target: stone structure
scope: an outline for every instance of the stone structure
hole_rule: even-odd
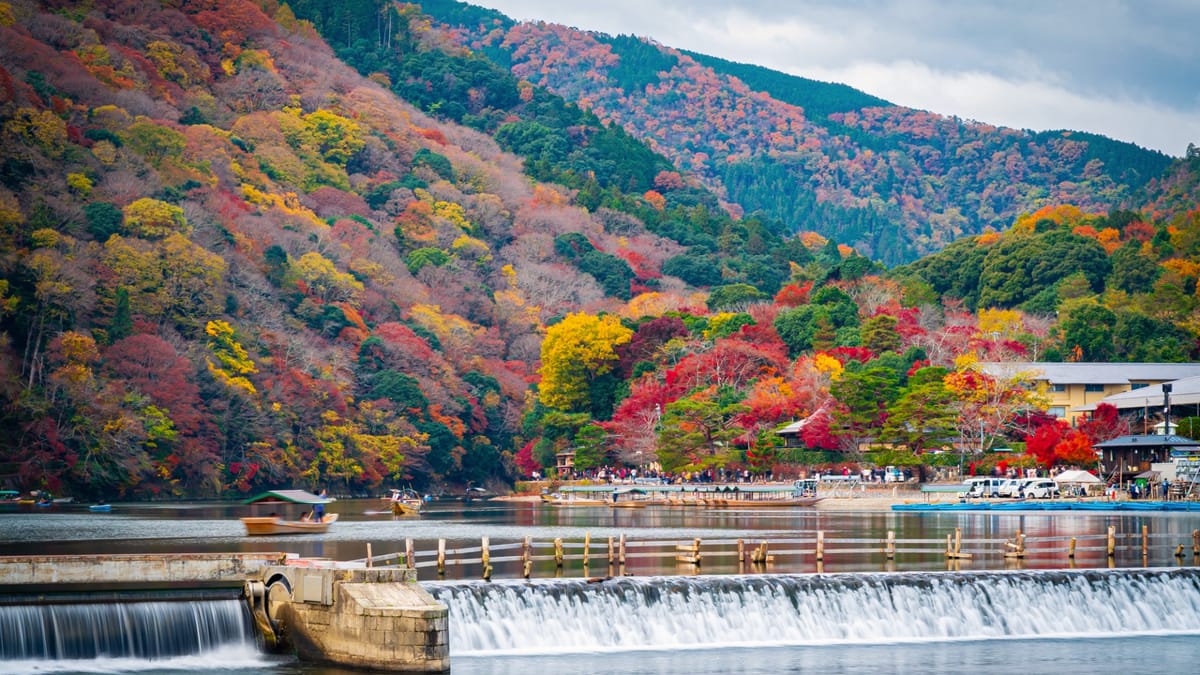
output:
[[[293,650],[303,659],[377,671],[433,673],[449,672],[448,610],[416,583],[416,570],[396,567],[350,568],[324,560],[307,560],[283,553],[229,553],[221,554],[153,554],[69,556],[0,556],[0,590],[15,596],[68,589],[89,594],[104,588],[149,589],[174,588],[185,594],[189,588],[241,587],[256,625],[270,648]]]
[[[416,583],[415,571],[401,568],[349,569],[287,566],[269,570],[266,575],[266,604],[271,618],[277,627],[281,647],[294,649],[302,659],[381,671],[430,673],[449,671],[448,610]]]

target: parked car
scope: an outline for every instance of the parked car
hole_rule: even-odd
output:
[[[1019,496],[1022,487],[1027,479],[1011,478],[1003,481],[997,490],[999,496],[1015,498]]]
[[[1059,496],[1059,489],[1057,483],[1050,479],[1039,479],[1027,483],[1022,489],[1022,496],[1026,498],[1035,499],[1045,499]]]

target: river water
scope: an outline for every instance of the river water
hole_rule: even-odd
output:
[[[0,511],[0,555],[48,554],[282,551],[346,561],[374,554],[401,553],[410,537],[421,552],[445,538],[450,548],[478,546],[484,536],[496,547],[530,536],[539,541],[596,542],[624,534],[630,542],[810,538],[819,530],[829,539],[883,538],[890,529],[900,541],[940,541],[959,528],[964,538],[1004,539],[1019,530],[1032,538],[1097,535],[1113,525],[1121,537],[1134,538],[1147,526],[1153,537],[1150,557],[1121,553],[1110,571],[1105,553],[1080,549],[1073,572],[1053,572],[1068,565],[1062,555],[1034,556],[1016,563],[998,554],[978,555],[948,571],[941,544],[902,548],[895,561],[885,564],[877,553],[828,554],[820,574],[811,558],[782,559],[763,574],[740,574],[735,562],[705,561],[703,576],[685,572],[669,560],[631,564],[625,576],[590,584],[581,578],[608,572],[569,563],[561,578],[522,582],[517,564],[497,564],[493,583],[478,580],[477,568],[450,568],[442,581],[430,567],[420,570],[422,582],[451,608],[451,656],[453,673],[747,673],[988,673],[1193,671],[1200,651],[1200,574],[1171,570],[1195,561],[1174,559],[1173,543],[1189,543],[1200,522],[1198,513],[1103,514],[1094,512],[916,513],[838,512],[801,509],[730,510],[557,508],[528,503],[434,502],[417,518],[394,519],[377,501],[340,501],[330,506],[340,519],[326,535],[246,538],[238,520],[242,507],[210,504],[117,504],[110,514],[91,514],[81,507]],[[114,672],[279,675],[340,675],[344,671],[261,654],[249,638],[222,641],[195,654],[153,656],[105,655],[83,659],[9,658],[0,671],[15,673],[107,673]],[[555,577],[553,564],[534,577]]]

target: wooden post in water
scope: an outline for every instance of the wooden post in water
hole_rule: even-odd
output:
[[[490,558],[489,541],[488,537],[482,537],[481,558],[483,578],[490,581],[491,571]]]
[[[816,543],[815,558],[818,562],[823,561],[824,553],[824,532],[819,530],[816,534]]]
[[[370,542],[366,542],[366,567],[369,569],[373,567],[372,547]]]
[[[1200,529],[1196,529],[1198,530],[1193,530],[1192,536],[1193,544],[1192,550],[1194,555],[1200,555]]]
[[[556,567],[561,569],[563,566],[563,547],[561,538],[556,538],[554,541],[554,554]]]
[[[524,578],[529,579],[531,575],[532,567],[532,536],[528,535],[524,538],[522,550],[523,572]]]
[[[751,551],[751,560],[753,564],[760,565],[764,565],[772,560],[768,553],[768,543],[765,539],[759,547]]]
[[[415,569],[415,549],[414,540],[411,538],[406,538],[406,565],[407,569]]]
[[[961,528],[956,527],[953,537],[953,546],[951,549],[951,535],[947,534],[947,557],[953,560],[969,559],[972,557],[971,554],[961,552],[961,545],[962,541],[961,534]]]
[[[1142,526],[1141,538],[1142,550],[1142,554],[1143,558],[1148,557],[1148,525],[1144,524]]]
[[[1110,560],[1115,557],[1116,542],[1115,537],[1115,526],[1109,525],[1107,532],[1107,556]]]
[[[1013,542],[1008,542],[1007,544],[1010,550],[1005,553],[1005,557],[1024,558],[1026,553],[1025,548],[1025,535],[1018,528]]]
[[[1070,560],[1075,560],[1076,542],[1076,537],[1071,537],[1069,544],[1068,556]]]
[[[739,565],[744,564],[745,560],[745,546],[744,539],[738,539],[737,542],[738,559]]]
[[[588,567],[590,547],[591,543],[591,537],[590,532],[585,533],[585,538],[583,552],[582,562],[585,569]]]
[[[887,534],[887,540],[885,554],[887,560],[894,560],[896,551],[895,540],[895,531],[889,530]]]
[[[618,561],[621,568],[623,569],[626,563],[626,541],[625,534],[621,533],[619,541]]]
[[[610,568],[614,563],[615,559],[614,550],[614,539],[611,535],[608,538],[608,561]]]
[[[439,576],[444,576],[445,572],[445,561],[446,543],[445,539],[438,539],[437,566],[437,572]]]

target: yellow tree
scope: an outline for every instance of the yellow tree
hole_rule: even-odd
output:
[[[307,294],[324,302],[348,302],[353,306],[357,306],[357,298],[365,287],[352,274],[339,272],[333,263],[316,251],[306,253],[291,265],[291,272],[302,284]]]
[[[363,148],[365,144],[361,127],[356,122],[326,110],[318,110],[304,117],[305,123],[302,144],[309,146],[319,153],[324,160],[343,167],[353,155]]]
[[[257,368],[245,349],[235,338],[233,327],[225,321],[215,320],[208,322],[205,329],[209,337],[209,347],[216,359],[216,364],[212,359],[208,359],[208,368],[215,378],[231,389],[252,396],[256,393],[256,389],[246,376],[257,372]]]
[[[190,230],[182,208],[153,198],[141,198],[127,205],[123,210],[123,223],[126,230],[130,233],[140,237],[155,239],[164,237],[171,233],[176,232],[186,235]]]
[[[558,323],[547,328],[541,351],[541,371],[540,397],[543,404],[560,410],[576,412],[585,411],[592,407],[592,387],[599,378],[610,373],[618,358],[616,346],[629,342],[634,332],[621,324],[615,315],[594,316],[583,313],[569,315]]]
[[[317,444],[316,453],[310,465],[301,473],[313,489],[318,489],[326,482],[331,480],[345,487],[363,474],[363,466],[353,455],[353,438],[358,430],[353,423],[340,417],[336,411],[328,410],[321,414],[321,424],[314,429],[314,437]]]

